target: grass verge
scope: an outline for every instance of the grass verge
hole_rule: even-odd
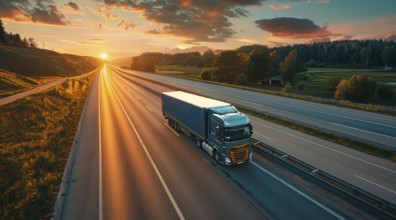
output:
[[[394,152],[369,144],[360,141],[354,140],[344,136],[334,134],[307,126],[283,119],[267,114],[261,113],[257,111],[240,106],[235,105],[238,109],[240,111],[254,116],[292,129],[320,138],[354,149],[365,153],[387,159],[391,161],[396,162],[396,152]],[[142,77],[126,73],[114,68],[112,69],[119,73],[124,74],[131,76],[153,83],[175,90],[179,90],[188,92],[192,92],[185,90],[169,85]]]
[[[24,98],[0,107],[0,198],[0,211],[2,219],[50,219],[53,213],[53,209],[66,163],[77,127],[94,75],[90,75],[86,78],[69,80],[64,83],[44,92]]]

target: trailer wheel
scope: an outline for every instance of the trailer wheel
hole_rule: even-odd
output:
[[[202,149],[202,141],[198,139],[196,139],[196,144],[197,148]]]
[[[213,158],[214,158],[216,162],[220,164],[221,163],[220,160],[220,156],[218,152],[216,151],[218,150],[214,150],[213,154]]]

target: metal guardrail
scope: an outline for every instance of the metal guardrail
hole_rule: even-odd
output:
[[[282,163],[284,163],[290,166],[312,178],[323,185],[337,191],[343,195],[348,197],[354,201],[369,208],[382,216],[383,218],[396,219],[396,205],[383,199],[364,190],[347,182],[340,179],[298,159],[279,150],[266,144],[254,139],[254,144],[255,148],[266,155],[276,159]]]

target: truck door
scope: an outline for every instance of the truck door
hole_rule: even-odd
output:
[[[211,119],[209,122],[209,130],[208,141],[211,145],[216,147],[218,151],[219,150],[222,150],[221,145],[222,147],[222,142],[223,130],[222,126],[217,122]]]

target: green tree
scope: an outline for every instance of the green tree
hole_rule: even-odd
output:
[[[282,76],[286,81],[291,82],[296,74],[304,69],[301,62],[298,57],[298,53],[296,49],[294,49],[288,53],[284,60],[280,65],[280,72]]]
[[[217,69],[213,72],[215,81],[233,83],[239,74],[244,72],[244,68],[243,61],[242,57],[235,51],[225,51],[215,57],[214,65]]]
[[[249,80],[250,81],[254,81],[262,79],[268,77],[272,75],[271,63],[269,58],[270,52],[268,48],[266,47],[262,47],[258,49],[254,49],[249,55],[249,59],[247,63],[247,76]]]
[[[5,44],[6,42],[6,33],[4,28],[3,23],[0,17],[0,42],[1,44]]]
[[[202,56],[202,60],[206,68],[207,67],[211,67],[214,61],[215,57],[216,57],[214,52],[211,50],[207,50],[207,52],[206,50]]]
[[[244,85],[242,86],[248,85],[248,76],[247,78],[246,74],[242,74],[244,73],[240,74],[237,78],[236,77],[235,84],[240,85]]]
[[[209,68],[205,68],[200,74],[200,78],[203,80],[211,80],[213,72],[213,70]]]
[[[366,100],[371,97],[374,96],[376,89],[376,81],[364,75],[355,75],[351,78],[346,80],[342,80],[337,87],[335,94],[335,99],[341,100],[345,100],[357,102],[361,102]]]

